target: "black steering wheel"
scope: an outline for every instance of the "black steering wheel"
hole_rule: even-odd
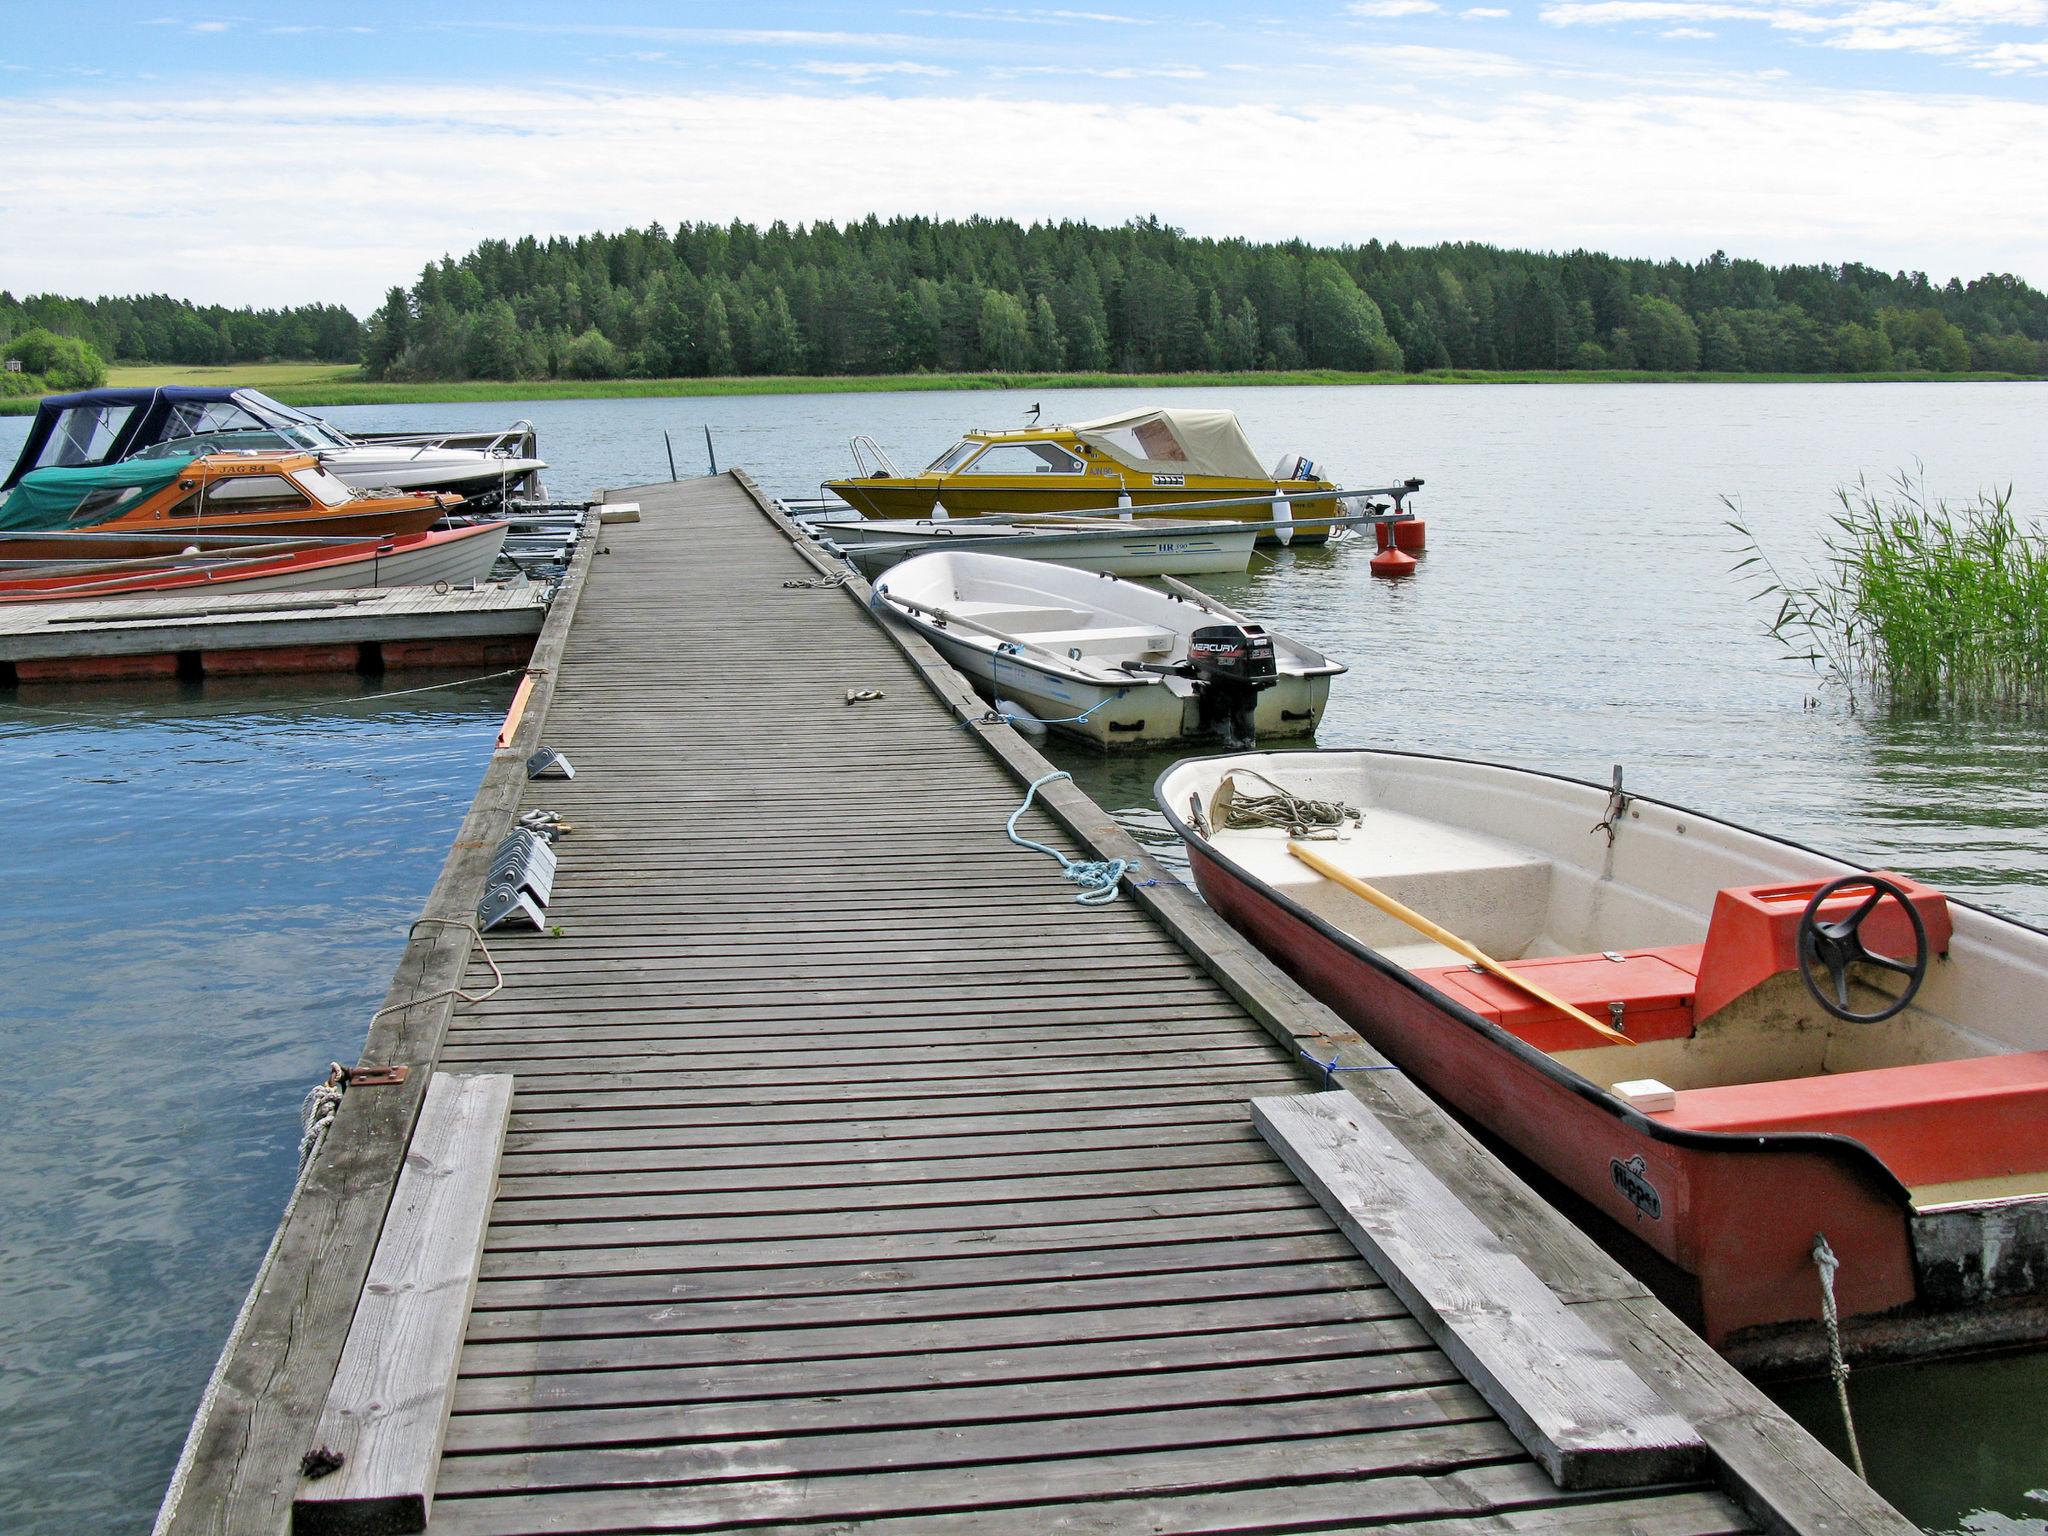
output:
[[[1826,1012],[1848,1022],[1871,1023],[1888,1019],[1907,1007],[1925,979],[1931,950],[1923,919],[1902,889],[1888,880],[1872,875],[1850,875],[1826,883],[1817,890],[1802,913],[1797,932],[1798,970],[1808,990]],[[1914,933],[1915,953],[1910,961],[1872,952],[1860,939],[1861,926],[1887,895],[1894,899],[1906,913]],[[1863,961],[1908,977],[1903,992],[1876,1012],[1857,1012],[1849,1006],[1848,967]],[[1845,918],[1831,922],[1818,921],[1819,908],[1832,896],[1848,887],[1871,886],[1871,894]],[[1817,973],[1824,969],[1832,989],[1824,989]]]

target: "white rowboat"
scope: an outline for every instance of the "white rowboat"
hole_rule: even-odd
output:
[[[947,549],[906,560],[874,587],[875,610],[918,631],[983,692],[1006,709],[1107,748],[1154,746],[1214,733],[1229,739],[1311,736],[1325,709],[1331,679],[1347,669],[1303,643],[1267,632],[1255,621],[1179,583],[1171,593],[1050,563]],[[1265,681],[1246,682],[1241,668],[1267,656]]]

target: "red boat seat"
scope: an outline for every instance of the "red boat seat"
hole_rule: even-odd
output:
[[[1656,1114],[1658,1123],[1695,1130],[1731,1132],[1790,1131],[1827,1132],[1852,1137],[1869,1147],[1905,1185],[1917,1186],[2048,1171],[2048,1051],[1979,1057],[1782,1080],[1678,1091],[1674,1109]]]
[[[1695,1015],[1704,1020],[1772,976],[1797,967],[1797,929],[1806,905],[1825,880],[1722,889],[1717,895],[1698,972]],[[1937,890],[1896,873],[1876,872],[1905,892],[1925,925],[1931,954],[1947,954],[1953,927],[1946,898]],[[1886,901],[1871,913],[1861,933],[1865,946],[1880,953],[1908,958],[1914,949],[1910,924],[1895,902]],[[1825,904],[1820,915],[1828,920],[1846,917],[1868,894],[1853,887]]]
[[[1616,959],[1603,954],[1550,957],[1509,962],[1507,968],[1601,1021],[1611,1023],[1611,1005],[1622,1004],[1621,1028],[1635,1041],[1685,1038],[1693,1031],[1695,981],[1703,948],[1692,945],[1616,952]],[[1602,1044],[1603,1040],[1574,1019],[1491,974],[1462,965],[1415,970],[1415,976],[1542,1051],[1576,1050]]]

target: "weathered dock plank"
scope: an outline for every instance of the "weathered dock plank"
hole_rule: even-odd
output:
[[[1705,1449],[1696,1431],[1661,1402],[1624,1361],[1485,1228],[1469,1209],[1346,1092],[1330,1092],[1253,1101],[1253,1118],[1261,1131],[1408,1307],[1563,1488],[1599,1488],[1679,1481],[1699,1473]]]
[[[1050,861],[1006,843],[1002,823],[1047,764],[1011,731],[971,723],[983,708],[927,647],[875,626],[842,591],[784,585],[821,574],[742,477],[638,490],[642,522],[609,530],[520,730],[572,757],[575,780],[486,784],[491,814],[463,836],[487,839],[518,810],[549,808],[567,820],[545,932],[492,935],[505,989],[477,1006],[434,1003],[431,1062],[519,1075],[432,1507],[431,1530],[1262,1531],[1387,1526],[1605,1531],[1904,1530],[1877,1501],[1817,1466],[1807,1484],[1841,1493],[1828,1520],[1772,1491],[1768,1460],[1825,1455],[1756,1398],[1754,1477],[1591,1495],[1559,1488],[1249,1125],[1247,1101],[1319,1084],[1301,1055],[1370,1062],[1365,1047],[1168,878],[1083,909]],[[1371,1073],[1357,1090],[1570,1304],[1644,1301],[1395,1074]],[[280,1516],[257,1471],[277,1437],[233,1456],[205,1425],[195,1438],[250,1470],[188,1486],[176,1530],[276,1531]],[[1069,784],[1054,782],[1022,830],[1085,857],[1141,855],[1108,817]],[[1680,1412],[1704,1361],[1654,1372],[1630,1359]],[[442,944],[432,986],[447,987],[456,944]],[[363,1154],[363,1174],[394,1154],[388,1137]]]
[[[438,1074],[431,1083],[313,1441],[321,1460],[302,1483],[293,1510],[294,1536],[337,1536],[351,1532],[387,1533],[424,1530],[435,1489],[458,1349],[469,1313],[513,1084],[510,1076]]]

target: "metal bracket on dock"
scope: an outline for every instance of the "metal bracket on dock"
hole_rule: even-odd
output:
[[[343,1070],[341,1085],[346,1088],[402,1085],[409,1078],[410,1068],[405,1065],[372,1065]]]

